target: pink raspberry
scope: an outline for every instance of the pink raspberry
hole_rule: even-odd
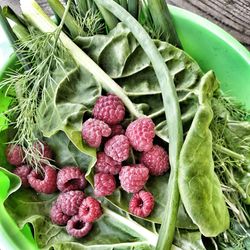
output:
[[[100,146],[102,139],[102,137],[106,137],[110,136],[111,132],[111,128],[104,122],[100,120],[89,118],[91,119],[89,119],[83,123],[82,131],[82,135],[83,139],[87,142],[88,145],[92,147],[97,148]]]
[[[123,102],[116,96],[112,94],[107,95],[109,96],[100,96],[96,102],[93,111],[93,115],[95,118],[103,121],[110,125],[118,124],[120,122],[124,119],[125,113],[125,108]]]
[[[24,162],[24,153],[22,147],[18,145],[9,144],[6,149],[6,157],[9,164],[17,166],[22,165]]]
[[[69,192],[62,193],[58,196],[57,203],[60,207],[63,213],[69,216],[72,216],[77,214],[79,210],[79,208],[85,196],[85,194],[81,191],[67,191]]]
[[[129,154],[130,146],[129,141],[127,137],[123,135],[116,135],[106,142],[105,145],[104,150],[106,154],[114,160],[120,162],[127,160],[129,158]]]
[[[91,197],[88,197],[84,199],[79,209],[79,217],[85,222],[93,222],[99,218],[102,214],[102,211],[100,203],[95,199]]]
[[[50,194],[55,192],[57,188],[56,185],[57,175],[57,171],[50,166],[46,165],[45,165],[43,169],[43,173],[40,174],[34,170],[32,170],[28,176],[28,181],[31,187],[37,192],[43,193]]]
[[[127,127],[125,135],[128,137],[130,143],[133,147],[136,150],[141,152],[144,151],[148,151],[152,148],[153,144],[153,140],[155,136],[155,130],[154,132],[155,125],[151,119],[146,117],[144,117],[136,120],[129,124],[129,126]]]
[[[84,222],[78,215],[74,215],[67,223],[66,230],[68,234],[76,238],[81,238],[85,236],[91,231],[93,224],[88,222]]]
[[[30,186],[28,180],[28,178],[27,178],[30,173],[32,169],[30,166],[26,165],[23,165],[19,166],[13,170],[13,173],[20,177],[20,178],[22,182],[22,186],[24,187],[28,187]]]
[[[109,174],[101,173],[96,173],[94,177],[94,191],[95,195],[99,197],[101,196],[105,196],[110,195],[115,191],[116,187],[116,182],[114,176]]]
[[[60,191],[65,192],[73,190],[79,190],[83,189],[86,185],[85,174],[81,172],[81,170],[77,167],[72,166],[68,166],[63,168],[58,172],[57,181],[57,187]]]
[[[112,137],[116,135],[123,135],[125,134],[125,130],[123,128],[120,124],[115,124],[117,125],[111,125],[110,127],[112,131],[110,137]]]
[[[108,156],[103,152],[99,152],[97,155],[97,161],[95,167],[95,172],[98,173],[98,172],[103,173],[115,175],[119,173],[121,168],[121,163],[114,160],[110,157]]]
[[[51,160],[53,156],[53,153],[50,147],[47,143],[39,141],[35,142],[37,143],[34,143],[33,147],[38,151],[42,158],[49,160]]]
[[[121,187],[127,192],[131,193],[135,193],[139,191],[143,188],[147,181],[149,177],[149,171],[144,165],[140,164],[133,164],[135,165],[121,167],[122,168],[119,174],[120,184],[121,182]]]
[[[63,213],[60,206],[55,202],[52,206],[50,213],[50,216],[51,220],[54,224],[61,225],[66,225],[68,221],[70,218],[71,217]]]
[[[145,218],[143,217],[148,217],[152,211],[154,207],[154,199],[153,195],[149,192],[148,192],[141,190],[140,192],[133,194],[133,195],[129,203],[129,212],[139,217]]]
[[[159,176],[163,174],[169,169],[169,165],[168,156],[167,152],[161,147],[157,145],[155,145],[147,152],[143,152],[141,159],[141,163],[145,165],[149,170],[150,175]]]

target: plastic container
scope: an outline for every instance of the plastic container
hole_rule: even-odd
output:
[[[249,96],[250,90],[250,54],[247,49],[243,47],[240,43],[219,27],[205,19],[192,13],[182,9],[170,6],[170,10],[173,16],[176,27],[185,51],[189,53],[200,65],[204,71],[211,69],[215,71],[217,76],[221,83],[221,87],[225,93],[236,98],[239,101],[243,103],[250,109],[250,100]],[[3,204],[10,187],[10,180],[5,174],[0,171],[0,182],[1,184],[0,193],[0,247],[3,250],[7,249],[10,250],[38,249],[27,224],[24,229],[20,231],[6,211]],[[1,112],[7,107],[8,101],[0,92],[0,102]],[[0,140],[1,144],[0,153],[1,157],[5,149],[2,146],[5,139],[4,133],[0,133]],[[15,60],[13,56],[7,63],[8,66],[13,66]],[[8,232],[6,225],[11,225],[12,230]],[[5,71],[6,67],[1,70]]]

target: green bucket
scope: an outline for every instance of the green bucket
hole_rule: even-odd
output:
[[[199,64],[204,72],[213,69],[221,83],[222,90],[228,95],[233,97],[245,105],[250,110],[250,52],[231,36],[223,30],[214,24],[203,18],[185,10],[176,7],[170,6],[170,11],[173,16],[177,31],[184,48],[186,52],[190,54]],[[27,224],[21,231],[17,226],[13,220],[8,214],[4,207],[4,202],[11,187],[11,181],[4,173],[0,171],[0,223],[0,249],[23,250],[31,250],[38,249]],[[0,81],[4,73],[8,67],[13,67],[15,63],[15,56],[11,56],[0,71]],[[0,141],[1,145],[0,152],[0,164],[4,164],[4,149],[5,135],[3,130],[0,135]],[[0,92],[0,112],[2,112],[8,107],[9,100]],[[0,120],[0,127],[3,128],[3,120]]]

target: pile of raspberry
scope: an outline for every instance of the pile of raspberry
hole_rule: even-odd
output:
[[[143,116],[130,123],[126,128],[122,126],[125,116],[125,108],[123,103],[116,95],[110,94],[106,96],[100,96],[95,105],[92,113],[93,117],[83,122],[82,130],[82,137],[85,143],[94,148],[98,149],[97,160],[95,167],[94,184],[94,194],[98,197],[111,195],[116,189],[118,185],[117,182],[119,178],[121,188],[125,191],[132,194],[128,207],[129,212],[138,217],[148,217],[153,210],[154,206],[154,197],[149,191],[145,191],[145,186],[150,176],[159,176],[164,174],[169,168],[168,154],[161,146],[154,144],[155,132],[155,124],[150,118]],[[139,162],[131,165],[126,163],[134,149],[141,154]]]
[[[17,167],[12,171],[21,179],[23,188],[32,188],[39,193],[51,194],[59,191],[60,192],[57,199],[53,204],[51,208],[50,215],[51,221],[56,224],[62,226],[66,226],[66,230],[68,234],[76,238],[81,238],[88,234],[92,228],[93,224],[102,214],[101,204],[95,199],[89,196],[86,196],[83,190],[86,186],[85,174],[77,166],[66,166],[58,171],[50,165],[42,165],[42,169],[41,172],[37,172],[25,162],[24,151],[19,145],[8,145],[6,152],[6,158],[10,164]],[[49,146],[45,143],[40,142],[34,145],[41,153],[41,163],[44,159],[51,160],[53,155]]]

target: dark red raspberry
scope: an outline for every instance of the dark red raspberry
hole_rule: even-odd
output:
[[[72,166],[68,166],[63,168],[58,172],[57,181],[57,187],[60,191],[65,192],[73,190],[83,190],[86,185],[85,174],[81,172],[81,170],[77,167]]]
[[[43,168],[43,173],[40,174],[34,170],[28,175],[28,181],[31,187],[36,191],[42,193],[50,194],[55,192],[57,188],[56,185],[57,175],[57,171],[50,166],[46,165]]]
[[[22,165],[24,162],[24,153],[22,147],[18,145],[9,144],[6,149],[6,157],[9,164],[17,166]]]
[[[101,196],[105,196],[110,195],[115,191],[116,187],[116,182],[114,176],[109,174],[101,173],[96,173],[94,177],[94,191],[95,195],[100,197]]]
[[[68,234],[76,238],[81,238],[85,236],[91,231],[93,224],[88,222],[84,222],[78,215],[76,215],[70,219],[67,223],[66,230]]]
[[[151,119],[146,117],[144,117],[136,120],[129,124],[129,126],[127,127],[125,135],[128,137],[130,143],[133,147],[136,150],[141,152],[144,151],[148,151],[152,148],[153,144],[153,140],[155,136],[155,130],[154,132],[155,125]]]
[[[63,213],[69,216],[72,216],[78,214],[79,208],[85,196],[85,194],[81,191],[67,191],[69,192],[61,193],[58,197],[57,202],[58,206],[60,206]]]
[[[129,154],[130,146],[129,141],[127,137],[123,135],[117,135],[113,137],[105,143],[104,152],[105,150],[106,155],[110,156],[113,160],[120,162],[127,160],[129,158]]]
[[[61,225],[66,225],[68,221],[70,218],[71,217],[63,213],[60,206],[55,202],[52,206],[50,213],[50,216],[51,220],[54,224]]]
[[[83,139],[87,142],[88,145],[92,147],[97,148],[100,146],[102,139],[102,137],[106,137],[110,136],[111,132],[111,128],[104,122],[99,120],[90,118],[91,119],[89,119],[83,123],[82,131],[82,135]]]
[[[121,167],[122,168],[119,174],[120,184],[121,182],[121,187],[127,192],[131,193],[135,193],[139,191],[143,188],[147,181],[149,177],[149,170],[144,165],[140,164],[133,164],[135,165]]]
[[[117,125],[111,125],[110,127],[112,131],[110,137],[112,137],[116,135],[123,135],[125,134],[125,130],[123,128],[120,124],[115,124]]]
[[[155,145],[147,152],[143,152],[141,159],[141,163],[145,165],[149,170],[149,172],[151,175],[158,176],[164,174],[169,168],[169,164],[168,155],[166,151],[161,147],[157,145]]]
[[[95,199],[91,197],[88,197],[84,199],[79,209],[79,217],[85,222],[93,222],[99,218],[102,214],[102,211],[100,203]]]
[[[139,217],[145,218],[143,217],[148,217],[152,211],[154,207],[154,199],[153,195],[149,192],[148,192],[141,190],[140,192],[133,194],[129,204],[129,212]]]
[[[103,121],[110,125],[118,124],[120,122],[124,119],[125,113],[125,108],[123,102],[116,96],[112,94],[111,94],[107,96],[100,96],[96,102],[93,111],[93,115],[95,118]]]
[[[39,141],[35,143],[34,143],[33,147],[38,151],[42,159],[43,158],[49,160],[51,160],[53,156],[53,153],[49,145],[48,144],[44,142]]]
[[[30,185],[28,181],[28,178],[27,178],[30,173],[32,169],[30,166],[26,165],[23,165],[19,166],[13,170],[13,173],[20,177],[20,178],[22,182],[22,186],[25,187],[29,187]]]
[[[98,173],[103,173],[115,175],[119,173],[121,168],[121,163],[114,160],[110,157],[108,156],[103,152],[99,152],[97,155],[97,161],[95,167],[95,172]]]

